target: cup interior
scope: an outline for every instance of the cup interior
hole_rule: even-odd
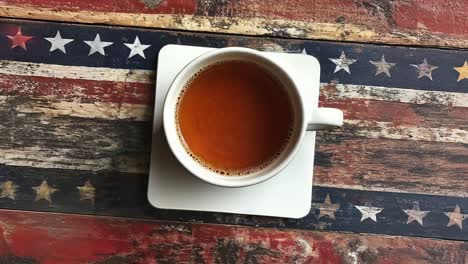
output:
[[[181,164],[194,175],[203,180],[212,184],[227,187],[239,187],[251,185],[267,180],[282,170],[292,159],[299,148],[305,133],[306,127],[302,98],[294,82],[285,70],[279,65],[264,55],[260,52],[251,49],[243,48],[224,48],[212,51],[200,56],[184,67],[174,80],[169,90],[165,100],[163,114],[163,121],[165,133],[170,147],[172,151]],[[292,106],[293,120],[292,134],[288,142],[279,156],[263,168],[241,176],[226,176],[215,172],[207,168],[191,157],[185,148],[178,133],[178,126],[176,117],[178,100],[186,86],[191,80],[196,73],[214,64],[231,60],[244,61],[254,63],[259,66],[281,83],[281,85],[288,97]]]

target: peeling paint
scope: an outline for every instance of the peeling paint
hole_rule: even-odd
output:
[[[163,0],[139,0],[145,4],[145,6],[152,9],[152,8],[156,8],[161,2]]]

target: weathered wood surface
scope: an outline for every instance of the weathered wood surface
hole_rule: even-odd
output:
[[[271,39],[259,41],[255,38],[205,35],[183,33],[50,24],[40,23],[27,23],[22,25],[23,34],[37,35],[27,51],[16,48],[12,50],[7,38],[0,39],[1,63],[0,73],[1,111],[4,122],[10,125],[3,127],[3,150],[0,161],[8,165],[87,170],[91,171],[110,170],[126,172],[146,173],[148,167],[150,132],[154,93],[154,69],[158,48],[169,43],[197,44],[209,46],[238,45],[285,52],[300,52],[304,49],[310,54],[317,56],[322,65],[321,104],[340,108],[345,111],[346,123],[344,129],[329,133],[319,133],[315,182],[323,185],[372,190],[384,190],[457,196],[466,196],[467,183],[459,173],[467,169],[466,160],[468,101],[466,79],[457,82],[457,72],[452,68],[462,65],[467,53],[463,51],[434,50],[367,45],[275,40]],[[91,39],[99,32],[103,39],[115,41],[109,56],[87,56],[88,49],[81,39]],[[135,34],[153,46],[146,50],[146,58],[127,59],[128,49],[120,43],[130,41]],[[66,46],[67,54],[57,51],[49,52],[50,44],[41,37],[54,36],[59,28],[63,37],[77,39]],[[421,62],[425,58],[440,67],[433,71],[433,81],[425,77],[418,80],[416,70],[409,64]],[[358,61],[350,66],[351,75],[343,71],[333,73],[335,65],[328,59],[339,56],[341,51]],[[391,70],[391,78],[383,74],[375,76],[375,68],[368,60],[378,60],[383,53],[389,61],[397,63]],[[12,35],[18,30],[17,25],[4,23],[1,30]]]
[[[139,263],[143,264],[154,263],[220,263],[224,264],[237,263],[405,263],[465,263],[468,259],[466,243],[462,242],[419,238],[359,235],[355,234],[314,232],[214,225],[189,223],[147,221],[133,219],[25,212],[0,210],[0,263],[40,263],[44,264],[73,263]]]
[[[468,79],[461,79],[454,67],[461,67],[468,58],[468,51],[397,47],[312,41],[276,39],[118,28],[6,20],[0,21],[0,185],[0,207],[4,208],[148,218],[189,222],[195,221],[256,226],[329,230],[432,237],[468,240],[467,228],[463,229],[463,220],[455,223],[446,215],[460,208],[458,216],[462,217],[468,211],[467,184],[463,173],[468,169],[467,134]],[[337,107],[345,111],[346,123],[342,130],[318,134],[314,181],[313,208],[305,219],[294,220],[210,213],[182,212],[152,209],[146,202],[146,190],[154,94],[155,67],[159,48],[172,43],[218,47],[235,45],[280,52],[306,53],[317,57],[322,65],[320,105]],[[89,56],[90,47],[83,42],[93,40],[98,33],[102,40],[114,43],[105,49],[106,56],[96,53]],[[129,49],[122,43],[132,43],[137,35],[143,44],[151,45],[142,56],[129,57]],[[66,53],[59,50],[50,51],[51,45],[45,38],[54,38],[59,29],[63,38],[75,40],[65,45]],[[334,74],[336,66],[330,59],[339,58],[342,52],[355,62],[349,66],[350,73],[340,70]],[[26,50],[20,47],[11,48],[10,36],[16,35],[20,26],[23,35],[34,37],[26,43]],[[368,61],[380,61],[383,54],[387,62],[396,63],[387,74],[375,75],[376,67]],[[431,72],[432,81],[426,76],[419,78],[415,66],[424,61],[439,67]],[[363,219],[358,207],[364,206],[383,209],[375,217]],[[412,210],[416,203],[425,214],[419,221],[410,219],[405,210]],[[327,194],[336,210],[332,217],[323,215]]]
[[[15,36],[20,26],[23,34],[34,38],[26,43],[27,50],[17,47],[12,49],[9,38],[0,37],[0,197],[1,208],[149,218],[162,220],[308,229],[432,237],[468,240],[467,230],[463,228],[463,220],[454,223],[448,215],[460,207],[459,217],[468,211],[467,186],[462,174],[468,169],[467,98],[467,79],[457,81],[459,74],[452,68],[461,66],[468,54],[464,51],[409,48],[294,40],[280,40],[173,32],[3,20],[0,24],[0,34]],[[146,192],[154,94],[155,67],[159,48],[170,43],[218,47],[234,45],[281,52],[305,53],[316,56],[322,65],[320,105],[342,108],[347,120],[342,130],[318,133],[312,209],[308,216],[299,220],[209,213],[157,210],[148,205]],[[93,39],[99,33],[103,41],[114,42],[105,49],[107,56],[96,54],[88,56],[89,48],[83,41]],[[128,58],[129,50],[123,43],[131,43],[136,35],[143,44],[152,45],[144,52],[145,58],[139,56]],[[51,45],[45,39],[56,35],[59,29],[63,38],[75,39],[65,46],[66,54],[59,50],[50,51]],[[428,77],[419,78],[412,64],[420,64],[424,59],[439,67]],[[334,73],[336,65],[329,58],[339,58],[341,51],[356,62],[349,66],[350,74],[342,70]],[[368,61],[379,61],[383,53],[388,62],[397,63],[388,74],[375,75],[377,69]],[[372,217],[363,219],[362,206],[383,209]],[[406,210],[412,210],[416,204],[424,214],[420,219],[410,219]]]
[[[315,1],[301,0],[293,1],[225,0],[192,0],[188,1],[176,0],[127,0],[123,1],[109,0],[96,1],[74,0],[47,1],[43,0],[1,0],[0,5],[0,16],[6,17],[74,22],[161,28],[208,32],[230,33],[250,35],[317,39],[376,43],[468,48],[468,0],[441,1],[437,0],[416,1],[396,0],[359,0],[331,1],[323,0]]]
[[[380,234],[445,238],[463,240],[468,240],[468,231],[465,226],[467,221],[461,221],[461,227],[451,221],[446,214],[454,211],[458,205],[461,214],[467,214],[468,200],[467,198],[388,192],[377,192],[321,186],[317,184],[313,188],[311,212],[303,219],[290,219],[203,212],[152,209],[147,200],[147,176],[143,174],[119,173],[106,171],[96,172],[56,169],[42,169],[27,167],[0,166],[0,183],[12,182],[9,188],[2,188],[1,208],[55,212],[63,212],[83,214],[105,215],[186,222],[196,222],[263,227],[286,228],[331,231],[342,231]],[[374,207],[383,209],[375,217],[375,221],[370,218],[361,219],[363,215],[356,206]],[[405,210],[412,210],[416,203],[425,214],[419,221],[410,219]],[[38,192],[35,188],[42,185],[45,180],[48,187],[43,190],[51,190],[50,196],[44,195],[45,192]],[[331,204],[326,203],[327,198]],[[330,211],[328,215],[323,214]]]

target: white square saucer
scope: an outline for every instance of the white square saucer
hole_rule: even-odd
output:
[[[167,143],[162,126],[162,116],[163,106],[166,94],[173,80],[182,68],[198,56],[214,49],[210,48],[178,45],[167,45],[160,50],[158,62],[151,157],[149,178],[148,195],[149,202],[155,207],[163,209],[191,210],[271,216],[293,218],[301,218],[309,213],[311,204],[314,154],[315,150],[315,132],[308,131],[300,148],[295,157],[285,169],[271,179],[256,185],[246,187],[234,188],[221,187],[209,184],[199,179],[186,170],[178,161],[172,153]],[[310,115],[313,108],[318,107],[320,66],[318,61],[314,57],[303,54],[292,54],[265,52],[266,55],[275,60],[289,73],[298,85],[300,91],[306,102],[306,113]]]

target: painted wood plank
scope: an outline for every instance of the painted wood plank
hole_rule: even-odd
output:
[[[136,29],[107,28],[100,26],[80,26],[50,23],[12,22],[0,24],[3,34],[16,34],[20,24],[24,33],[36,36],[26,45],[27,51],[19,47],[12,49],[8,38],[0,38],[1,75],[0,80],[0,149],[1,207],[20,209],[154,218],[154,219],[346,231],[402,235],[426,236],[466,240],[467,236],[462,222],[452,222],[447,214],[466,213],[466,184],[459,172],[466,170],[466,106],[464,100],[467,93],[466,79],[457,82],[458,74],[452,67],[463,65],[467,51],[437,50],[351,44],[293,41],[224,36]],[[238,45],[284,52],[304,52],[318,56],[322,66],[322,105],[336,106],[345,110],[347,119],[344,129],[330,133],[319,133],[313,202],[315,207],[306,219],[293,220],[231,215],[157,210],[150,208],[146,201],[146,186],[151,127],[152,78],[159,48],[168,42],[212,46]],[[107,51],[107,56],[96,54],[89,55],[89,48],[82,40],[91,40],[99,33],[104,41],[114,42]],[[147,59],[140,57],[128,58],[129,51],[124,44],[133,41],[138,35],[143,43],[152,45],[145,54]],[[77,39],[68,45],[66,54],[58,50],[50,52],[50,43],[43,37],[53,37],[59,29],[64,38]],[[419,78],[413,64],[425,60],[440,67],[433,72],[432,81],[427,77]],[[378,61],[383,53],[390,63],[397,63],[389,77],[385,74],[375,75],[376,68],[369,61]],[[350,74],[342,70],[334,74],[336,66],[329,58],[338,58],[343,51],[349,59],[358,60],[350,66]],[[417,219],[410,222],[405,210],[411,210],[416,202],[425,213],[423,227]],[[340,204],[332,220],[329,209],[324,205]],[[382,210],[373,216],[368,214],[373,210]],[[370,216],[360,221],[365,212]],[[326,202],[327,193],[331,203]]]
[[[439,91],[424,91],[412,89],[406,89],[391,87],[362,85],[344,84],[334,83],[321,83],[321,94],[325,99],[344,98],[364,99],[381,101],[420,104],[430,104],[460,107],[468,107],[468,95],[463,93]]]
[[[90,81],[104,81],[115,82],[138,83],[151,83],[155,78],[155,71],[147,70],[136,70],[99,67],[94,67],[78,66],[24,62],[16,61],[0,60],[0,65],[3,65],[0,69],[0,74],[20,76],[27,76],[44,77],[60,79],[85,80]]]
[[[359,121],[366,121],[372,123],[384,123],[391,124],[394,128],[401,127],[412,127],[420,129],[427,128],[427,129],[446,128],[466,129],[468,124],[466,122],[468,111],[468,107],[455,107],[452,105],[447,105],[411,103],[406,103],[387,101],[380,98],[382,100],[372,100],[349,97],[327,96],[325,91],[321,91],[324,98],[320,98],[319,105],[329,107],[335,107],[343,110],[346,118],[350,125]],[[370,123],[369,127],[374,127]]]
[[[19,113],[26,114],[42,114],[43,119],[48,119],[59,116],[80,117],[87,118],[111,120],[121,120],[146,121],[148,122],[152,120],[153,110],[152,106],[138,104],[118,103],[102,103],[100,102],[88,103],[66,102],[62,101],[54,102],[48,98],[44,100],[34,100],[34,103],[18,105],[16,109]],[[0,102],[4,102],[13,99],[12,97],[4,97],[0,96]],[[458,141],[458,137],[454,137],[452,141]]]
[[[33,96],[40,92],[43,92],[36,99],[19,101],[15,108],[19,113],[39,113],[44,114],[44,119],[59,116],[67,116],[106,119],[112,120],[117,119],[129,119],[139,121],[151,121],[153,105],[130,104],[125,101],[142,100],[151,101],[153,90],[147,86],[128,86],[118,83],[114,86],[106,82],[102,84],[92,83],[92,87],[83,88],[82,82],[72,83],[58,81],[63,86],[51,86],[52,81],[44,80],[44,86],[41,82],[31,85],[32,82],[21,79],[12,80],[11,76],[3,76],[7,78],[0,78],[0,92]],[[339,99],[331,97],[321,101],[321,105],[340,108],[345,111],[345,123],[355,128],[356,135],[372,138],[383,138],[443,142],[466,143],[468,137],[465,131],[468,112],[467,108],[439,107],[431,107],[409,104],[403,104],[355,99]],[[15,97],[0,96],[0,102],[15,101]],[[58,96],[53,96],[48,92],[57,93]],[[89,99],[94,99],[94,102],[86,103]],[[61,101],[64,97],[71,101]],[[110,100],[119,103],[106,103]],[[123,85],[122,95],[119,91]],[[22,87],[19,91],[15,87]],[[95,87],[102,85],[101,89]]]
[[[2,191],[1,208],[54,212],[62,212],[83,214],[104,215],[172,221],[210,223],[262,227],[349,232],[443,238],[447,239],[468,240],[468,231],[465,220],[449,215],[458,209],[460,218],[468,213],[468,198],[457,197],[404,193],[364,191],[321,186],[316,183],[313,188],[311,212],[305,217],[300,219],[291,219],[229,214],[155,209],[148,204],[146,196],[147,176],[143,174],[137,174],[106,172],[96,172],[56,169],[41,169],[26,167],[0,166],[0,180]],[[366,215],[357,208],[374,208],[379,210],[375,213]],[[7,181],[11,181],[8,187],[4,187]],[[415,217],[410,219],[410,214]]]
[[[105,217],[91,217],[74,215],[27,212],[2,210],[0,216],[0,260],[6,263],[42,263],[46,264],[67,263],[207,263],[389,263],[463,263],[466,259],[466,246],[463,242],[418,238],[383,236],[374,236],[340,233],[330,233],[298,231],[188,223],[149,221],[132,219]]]
[[[356,102],[344,100],[331,105],[344,109],[347,119],[344,127],[336,132],[318,132],[315,175],[316,183],[361,189],[427,193],[457,196],[466,196],[467,184],[459,174],[467,169],[466,130],[467,108],[429,107],[422,105],[403,105],[373,101]],[[0,150],[0,163],[15,166],[28,166],[40,168],[57,168],[96,171],[108,170],[113,171],[147,173],[151,138],[151,123],[152,108],[146,105],[126,104],[92,103],[67,102],[50,98],[30,98],[18,96],[0,96]],[[460,130],[460,134],[449,134]],[[347,104],[350,108],[340,107]]]
[[[54,4],[41,0],[2,0],[0,4],[0,15],[4,17],[51,20],[73,22],[178,29],[196,31],[275,36],[285,37],[367,42],[467,48],[468,44],[466,40],[468,20],[466,19],[465,0],[460,2],[454,1],[443,2],[432,0],[414,3],[401,0],[395,1],[309,1],[303,0],[291,2],[255,1],[251,0],[235,1],[153,1],[149,0],[120,2],[116,4],[115,0],[108,0],[96,2],[62,0]]]
[[[140,104],[151,104],[154,99],[154,72],[147,70],[135,70],[105,69],[98,67],[67,66],[35,63],[15,61],[1,60],[2,66],[0,76],[0,91],[1,95],[43,96],[51,96],[69,101],[77,100],[95,102],[116,102]],[[396,102],[418,104],[431,104],[458,107],[468,107],[468,94],[453,92],[419,90],[402,88],[366,85],[340,84],[333,82],[329,83],[321,83],[321,100],[333,101],[337,99],[364,99],[388,102]],[[46,66],[47,71],[36,71]],[[69,71],[68,67],[74,70]]]
[[[366,109],[367,114],[363,114],[356,108],[339,107],[335,104],[326,103],[322,105],[336,107],[345,111],[344,129],[353,136],[377,139],[390,139],[452,143],[459,143],[468,144],[468,138],[467,125],[465,121],[468,114],[468,109],[464,108],[451,114],[444,111],[440,116],[435,110],[420,114],[414,112],[404,113],[405,107],[398,106],[397,110],[393,112],[390,104],[379,105],[377,110],[371,108],[372,103],[367,102]],[[55,102],[48,99],[33,100],[15,106],[15,110],[21,114],[41,114],[41,119],[48,119],[61,116],[111,120],[129,120],[150,122],[152,118],[153,107],[146,105],[119,103],[88,103],[66,102],[61,101]],[[0,97],[0,102],[13,101],[14,97]],[[437,118],[450,118],[456,116],[447,122],[442,122]],[[381,113],[378,109],[384,109],[389,106],[385,113]],[[350,107],[356,107],[355,103]],[[397,113],[397,116],[390,116]],[[416,111],[420,109],[414,107]]]
[[[10,98],[0,104],[0,116],[1,122],[0,131],[0,163],[4,164],[50,168],[63,168],[94,171],[98,170],[109,170],[135,172],[146,172],[148,168],[149,152],[151,137],[151,122],[138,122],[129,120],[116,122],[111,120],[95,119],[82,119],[68,115],[64,117],[54,117],[54,115],[42,115],[38,113],[23,113],[16,107],[10,107],[18,100],[23,101],[22,105],[27,107],[29,99],[25,98]],[[116,110],[115,115],[123,115],[130,109]],[[101,113],[95,109],[100,116],[111,110],[107,108]],[[54,112],[54,108],[47,108],[48,103],[44,102],[44,108]],[[93,110],[88,108],[81,113]],[[31,105],[40,106],[37,102]]]
[[[350,138],[342,134],[323,134],[317,138],[316,161],[314,183],[346,188],[366,189],[380,191],[402,191],[418,193],[445,194],[444,195],[467,197],[464,174],[466,170],[467,152],[466,144],[433,143],[418,141],[405,141],[384,139]]]
[[[196,10],[196,0],[175,0],[170,1],[152,0],[143,1],[121,0],[101,1],[94,3],[86,1],[57,0],[53,6],[49,1],[39,0],[27,1],[21,0],[9,0],[4,2],[4,4],[13,4],[25,6],[48,7],[60,7],[60,9],[71,11],[80,10],[88,10],[108,12],[109,11],[127,13],[134,11],[149,13],[168,13],[189,14],[193,14]]]
[[[468,58],[468,50],[449,50],[362,44],[274,39],[259,40],[251,37],[205,34],[198,34],[187,32],[167,32],[155,30],[76,25],[8,20],[3,19],[0,25],[0,47],[0,59],[7,69],[1,73],[10,74],[16,70],[22,75],[28,74],[41,77],[55,75],[62,78],[66,77],[74,79],[85,78],[86,73],[93,70],[85,67],[99,67],[95,73],[89,74],[90,79],[102,78],[119,81],[125,80],[125,75],[130,82],[140,82],[149,76],[153,78],[149,72],[131,71],[128,77],[122,69],[133,70],[154,70],[157,62],[157,55],[161,47],[167,44],[180,44],[212,47],[241,46],[280,52],[299,53],[304,52],[317,58],[321,65],[321,82],[354,85],[401,88],[424,91],[458,93],[468,93],[467,78],[457,79],[461,76],[454,67],[461,67]],[[105,48],[106,56],[96,53],[89,55],[90,48],[84,41],[93,40],[99,33],[101,40],[114,43]],[[59,30],[64,38],[75,40],[65,45],[66,55],[60,50],[50,51],[51,45],[45,38],[55,37]],[[7,36],[15,35],[20,27],[23,34],[34,37],[26,43],[27,51],[19,47],[11,48],[11,42]],[[129,57],[130,49],[123,44],[133,43],[137,35],[142,44],[152,45],[144,51],[145,57],[138,56]],[[389,69],[389,76],[382,72],[376,76],[376,66],[371,63],[381,60],[383,54],[387,62],[396,64]],[[349,67],[349,73],[337,67],[331,59],[338,59],[342,53],[349,59],[354,61]],[[424,60],[437,67],[431,73],[432,80],[427,76],[419,75],[418,65],[423,64]],[[16,63],[8,66],[7,61],[21,61],[27,64]],[[82,68],[64,68],[60,66],[78,66]],[[33,63],[29,68],[27,63]]]
[[[32,98],[47,98],[53,101],[89,103],[117,103],[139,105],[143,105],[151,107],[154,101],[154,83],[148,83],[117,82],[105,80],[97,80],[61,79],[50,77],[24,76],[0,74],[0,96],[22,96]]]
[[[397,191],[433,193],[464,196],[464,184],[458,184],[459,175],[452,173],[456,169],[466,169],[460,161],[467,157],[461,144],[466,144],[466,80],[456,81],[457,73],[450,64],[466,55],[464,51],[416,49],[366,45],[275,40],[271,39],[258,41],[254,38],[222,36],[137,29],[108,28],[97,26],[79,26],[48,23],[17,22],[9,20],[0,27],[8,34],[15,34],[20,24],[24,34],[35,34],[37,39],[25,51],[19,47],[11,49],[7,38],[1,38],[2,60],[0,92],[8,97],[2,97],[4,118],[11,127],[5,129],[5,135],[24,135],[27,130],[27,137],[39,139],[39,143],[33,144],[29,141],[17,141],[13,144],[10,137],[5,137],[1,162],[10,165],[89,170],[93,171],[108,170],[146,173],[148,152],[144,142],[150,141],[143,129],[151,118],[153,91],[152,71],[159,48],[166,43],[195,44],[209,46],[238,45],[285,52],[300,52],[305,46],[305,52],[318,56],[322,66],[322,89],[321,104],[341,108],[346,112],[346,127],[337,134],[320,135],[321,142],[328,147],[318,154],[323,158],[332,155],[343,158],[334,160],[332,166],[348,177],[350,173],[345,164],[356,164],[356,158],[345,154],[347,141],[356,143],[356,148],[367,154],[366,143],[372,142],[371,152],[360,159],[365,165],[359,167],[360,174],[369,166],[369,170],[382,167],[378,159],[383,147],[391,149],[390,164],[401,159],[414,161],[414,155],[423,156],[417,163],[404,163],[402,171],[396,171],[385,164],[383,171],[397,174],[398,182],[386,177],[384,183],[372,185],[365,182],[348,181],[350,188],[387,188]],[[402,184],[409,175],[420,181],[425,176],[416,174],[422,167],[458,186],[453,190],[424,183],[419,187]],[[109,54],[114,56],[88,55],[89,49],[83,40],[90,39],[98,33],[106,40],[114,42]],[[141,57],[128,59],[128,49],[123,44],[138,35],[153,45],[146,54],[147,61]],[[429,57],[440,65],[432,81],[426,77],[419,79],[410,63]],[[375,76],[375,67],[368,61],[378,59],[383,54],[403,68],[393,68],[391,78],[383,74]],[[50,43],[41,37],[51,37],[60,29],[64,38],[76,38],[67,48],[66,54],[58,50],[49,53]],[[343,51],[358,62],[350,66],[351,75],[343,71],[333,73],[336,66],[329,59]],[[105,148],[92,142],[85,129],[77,130],[76,125],[93,126],[99,142],[107,142]],[[441,159],[439,152],[450,153],[435,169],[433,160]],[[139,143],[123,144],[124,137],[132,137]],[[326,179],[321,184],[339,184]],[[77,140],[88,146],[72,144]],[[324,164],[329,164],[331,160],[323,159]],[[417,141],[408,145],[401,142]],[[131,119],[145,121],[132,123]],[[334,148],[344,153],[334,153]],[[59,152],[57,145],[64,149]]]
[[[396,126],[390,122],[380,122],[376,123],[371,121],[351,120],[347,120],[344,124],[359,129],[364,129],[364,131],[360,131],[356,130],[355,136],[362,136],[367,138],[382,139],[414,140],[419,141],[429,141],[449,143],[468,143],[468,132],[464,129],[436,128],[422,128],[402,125]]]

